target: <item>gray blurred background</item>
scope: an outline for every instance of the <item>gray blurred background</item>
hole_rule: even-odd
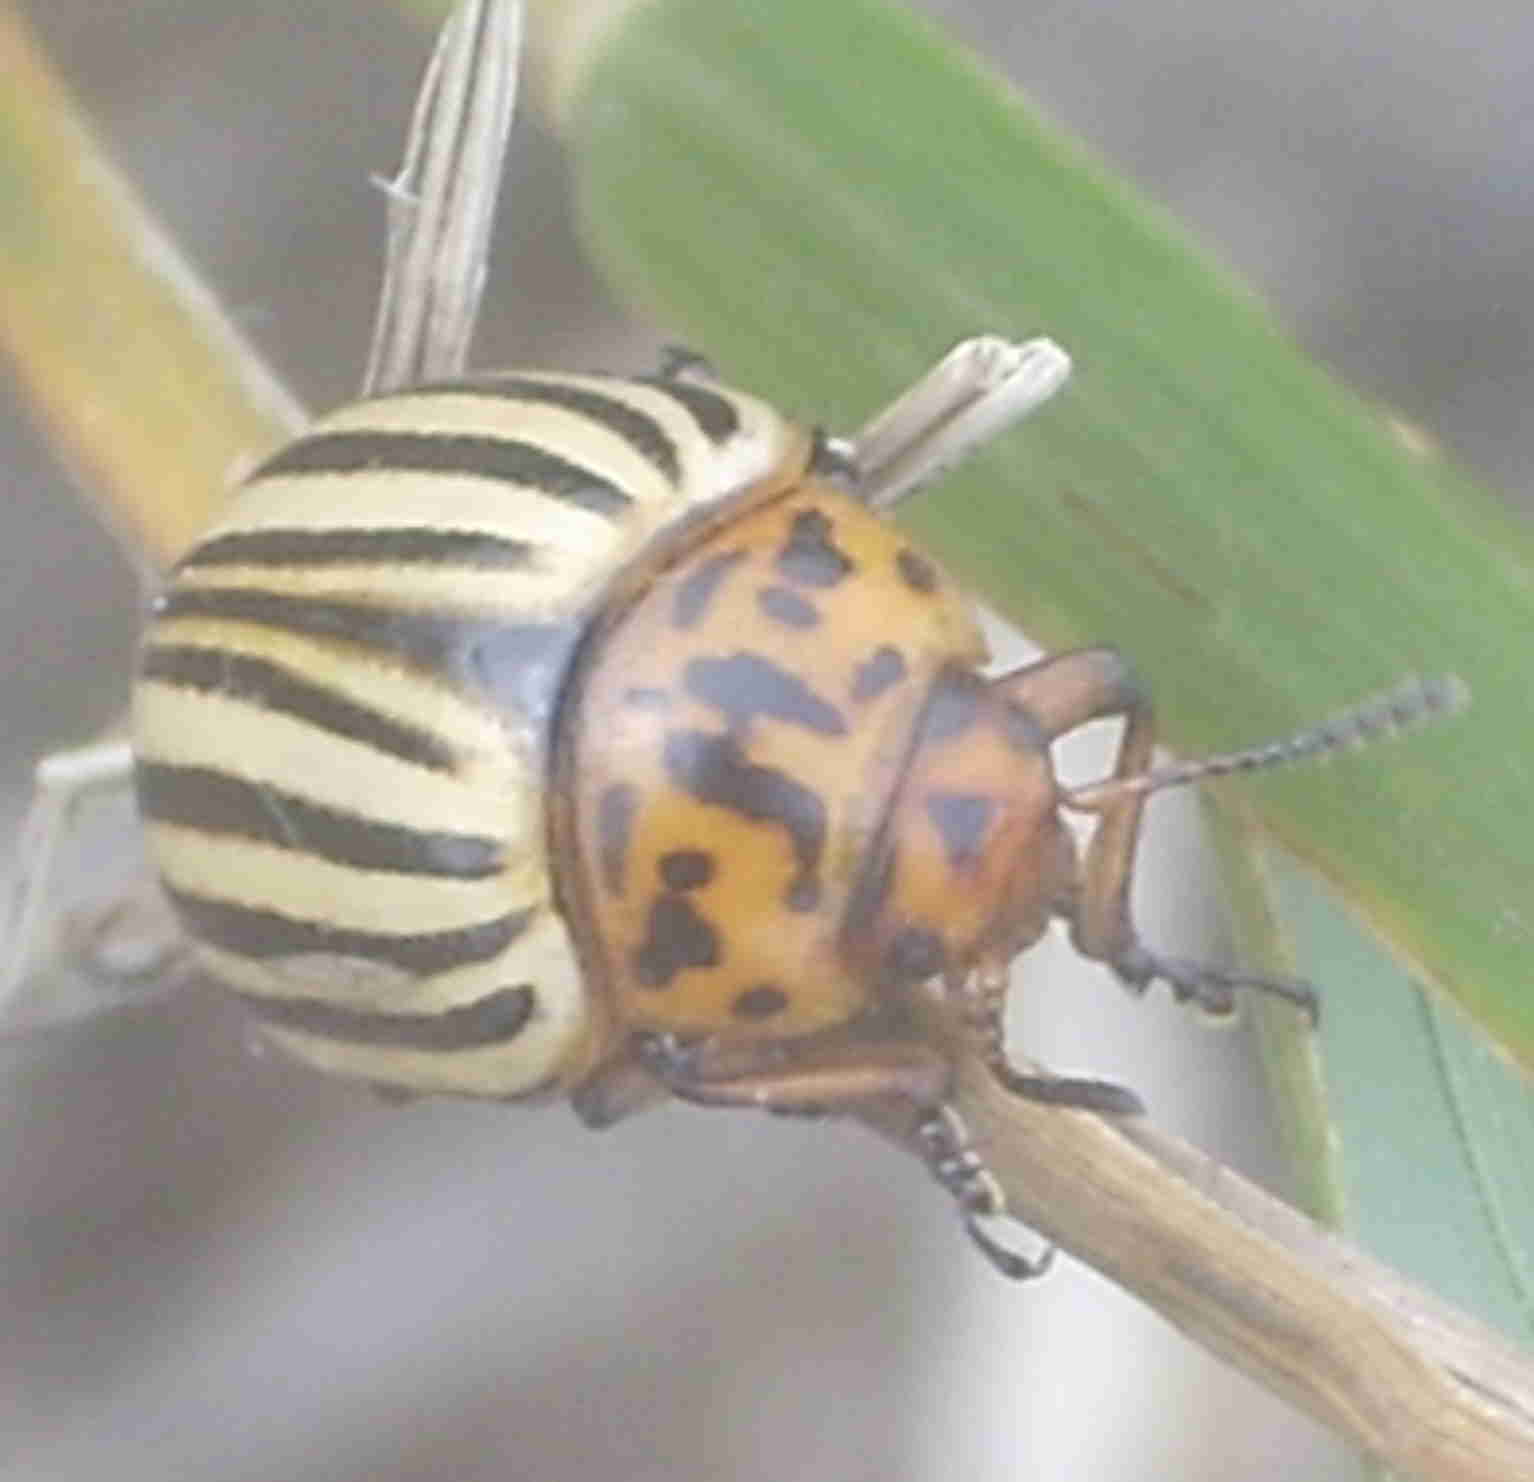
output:
[[[21,1478],[396,1479],[825,1479],[1320,1479],[1352,1475],[1327,1436],[1187,1345],[1155,1317],[1070,1260],[1035,1289],[1006,1287],[963,1244],[943,1200],[895,1155],[852,1131],[674,1108],[595,1138],[565,1112],[432,1104],[401,1112],[249,1052],[237,1019],[209,997],[191,996],[0,1049],[0,1476]],[[932,11],[1184,220],[1258,289],[1317,356],[1427,428],[1528,507],[1530,392],[1534,12],[1485,0],[1306,0],[1265,13],[1212,0],[927,0]],[[367,178],[392,167],[426,42],[375,0],[33,0],[27,8],[115,155],[271,358],[315,406],[346,398],[359,375],[375,284],[380,203]],[[0,822],[14,816],[32,754],[85,736],[123,702],[138,597],[130,577],[19,410],[0,408],[0,570],[8,638],[0,657]],[[1158,997],[1138,1009],[1051,945],[1032,957],[1017,1029],[1052,1064],[1131,1080],[1163,1122],[1268,1183],[1282,1186],[1242,1037],[1208,1035]],[[628,325],[581,268],[562,193],[557,149],[524,114],[478,360],[643,365],[665,327]],[[1162,868],[1146,872],[1140,910],[1150,939],[1187,953],[1219,950],[1192,816],[1170,798],[1153,815]]]

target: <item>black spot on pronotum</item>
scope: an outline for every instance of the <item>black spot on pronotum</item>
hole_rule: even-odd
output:
[[[724,713],[733,729],[743,726],[759,713],[825,735],[844,735],[848,725],[838,708],[816,694],[798,675],[755,653],[738,653],[726,659],[702,658],[691,660],[684,670],[684,683],[690,695]]]
[[[596,812],[597,844],[600,874],[604,885],[610,894],[622,896],[625,885],[627,860],[638,801],[638,789],[631,784],[619,783],[608,786],[599,797]]]
[[[879,697],[906,676],[907,666],[899,650],[889,645],[880,645],[871,657],[858,666],[854,674],[850,695],[854,702],[865,703]]]
[[[731,1012],[735,1017],[749,1021],[758,1022],[781,1014],[789,1005],[788,995],[778,986],[771,984],[760,984],[742,992],[735,998],[731,1006]]]
[[[734,736],[719,736],[697,731],[674,731],[665,738],[664,761],[670,777],[691,796],[751,819],[779,824],[788,832],[801,871],[787,892],[791,902],[812,888],[825,843],[827,827],[825,804],[817,794],[796,779],[774,769],[748,762]]]
[[[757,599],[759,608],[768,617],[785,626],[801,630],[813,628],[820,623],[820,614],[813,604],[788,587],[775,585],[760,590]]]
[[[853,561],[833,542],[831,520],[821,511],[813,508],[800,511],[793,517],[788,540],[776,556],[776,567],[784,579],[796,585],[822,589],[836,586],[853,568]]]
[[[899,982],[912,983],[923,981],[934,976],[943,970],[946,962],[946,950],[941,936],[927,927],[907,926],[898,931],[890,942],[885,954],[885,965],[891,976]]]
[[[646,940],[633,955],[633,970],[640,984],[646,988],[659,989],[669,986],[681,972],[691,968],[716,966],[720,959],[719,939],[714,929],[683,896],[665,895],[653,902],[648,919]]]
[[[926,744],[949,741],[969,730],[979,718],[983,710],[986,681],[974,673],[956,666],[949,666],[940,675],[933,687],[920,723],[920,741]]]
[[[1000,710],[1003,735],[1014,750],[1026,754],[1036,754],[1048,751],[1050,738],[1036,717],[1024,705],[1011,701],[1005,701]]]
[[[705,851],[688,849],[669,852],[660,858],[659,865],[661,878],[668,891],[683,892],[700,888],[708,884],[715,875],[715,862],[713,856]]]
[[[973,867],[979,859],[994,809],[993,801],[981,794],[949,792],[931,792],[926,799],[927,813],[941,836],[950,869],[961,872]]]
[[[897,568],[901,577],[908,587],[919,593],[928,594],[936,589],[938,582],[937,570],[932,562],[909,548],[901,549],[896,559]]]
[[[700,622],[732,568],[745,558],[745,551],[734,550],[715,553],[705,558],[682,579],[673,598],[672,616],[675,626],[685,630],[693,628]]]

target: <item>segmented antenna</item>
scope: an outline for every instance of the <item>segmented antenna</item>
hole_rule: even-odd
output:
[[[1095,811],[1127,796],[1141,795],[1231,774],[1282,766],[1395,737],[1430,720],[1462,709],[1469,701],[1469,688],[1455,675],[1426,678],[1413,677],[1392,690],[1367,699],[1336,714],[1316,726],[1252,748],[1194,761],[1177,763],[1127,777],[1113,778],[1062,792],[1062,801],[1067,807]]]

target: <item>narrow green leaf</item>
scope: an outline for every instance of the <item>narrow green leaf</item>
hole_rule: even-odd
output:
[[[1212,269],[1162,216],[1039,120],[1005,86],[909,16],[874,1],[653,0],[605,31],[564,111],[580,202],[594,249],[617,282],[659,322],[713,356],[728,374],[814,419],[846,428],[965,334],[1045,330],[1073,351],[1079,372],[1062,400],[909,512],[910,523],[955,569],[1046,644],[1117,640],[1137,658],[1159,699],[1167,740],[1185,752],[1234,745],[1284,730],[1411,673],[1458,673],[1475,693],[1469,715],[1380,752],[1247,785],[1263,825],[1341,890],[1358,913],[1486,1026],[1525,1066],[1534,1065],[1534,994],[1526,987],[1534,927],[1534,851],[1526,821],[1534,768],[1520,739],[1534,732],[1534,691],[1523,675],[1534,627],[1534,545],[1529,528],[1297,353],[1251,295]]]
[[[1403,971],[1313,877],[1277,852],[1264,851],[1263,865],[1274,885],[1287,930],[1307,957],[1326,962],[1332,979],[1320,1031],[1327,1074],[1327,1097],[1337,1134],[1339,1174],[1345,1220],[1364,1243],[1394,1266],[1433,1285],[1441,1294],[1517,1339],[1534,1343],[1534,1096],[1518,1071],[1497,1056],[1454,1006],[1435,999]]]

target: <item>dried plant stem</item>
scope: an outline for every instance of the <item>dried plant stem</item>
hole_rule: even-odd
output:
[[[1046,1237],[1146,1301],[1187,1335],[1332,1428],[1401,1475],[1427,1482],[1503,1482],[1534,1475],[1534,1363],[1498,1336],[1195,1150],[1137,1118],[1117,1122],[1016,1098],[971,1056],[960,1060],[955,1104],[1014,1212]],[[907,1143],[910,1127],[869,1119],[885,1135]]]
[[[5,143],[7,195],[0,230],[0,341],[40,421],[135,560],[164,564],[205,525],[238,460],[263,452],[303,422],[301,409],[227,317],[102,154],[13,8],[0,9],[0,136]]]

